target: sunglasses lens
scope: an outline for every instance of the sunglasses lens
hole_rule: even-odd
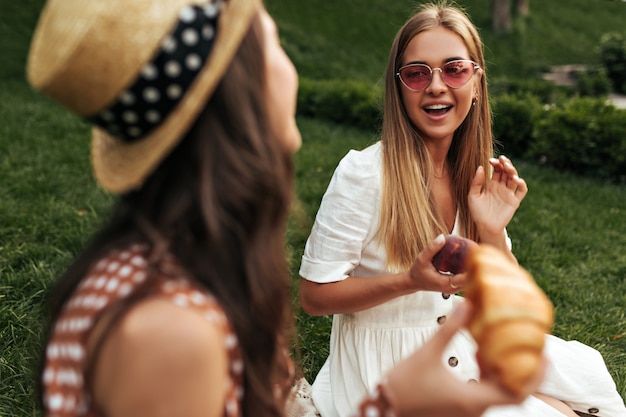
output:
[[[414,91],[420,91],[426,88],[432,80],[432,71],[440,70],[442,78],[446,85],[451,88],[458,88],[463,86],[471,79],[475,72],[477,67],[473,61],[465,60],[450,61],[440,68],[436,68],[431,71],[429,66],[422,64],[411,64],[401,68],[399,71],[399,76],[403,84],[408,88]]]
[[[407,66],[400,70],[400,77],[403,83],[410,89],[415,91],[419,91],[423,89],[427,86],[430,81],[431,77],[431,72],[428,66],[418,64]]]
[[[466,84],[474,73],[474,63],[470,61],[453,61],[446,64],[442,67],[442,77],[447,85],[452,88],[457,88]]]

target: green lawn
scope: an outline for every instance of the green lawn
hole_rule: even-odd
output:
[[[277,20],[284,45],[303,75],[310,78],[342,78],[378,81],[385,68],[389,48],[397,30],[404,22],[415,6],[425,1],[401,0],[300,1],[286,0],[266,0],[266,4]],[[527,18],[515,20],[513,33],[499,36],[491,31],[489,0],[458,0],[457,4],[466,9],[477,26],[486,45],[485,54],[488,65],[488,73],[497,77],[526,77],[533,72],[545,69],[553,65],[576,64],[592,64],[597,62],[596,46],[602,34],[609,31],[625,32],[626,3],[614,0],[568,0],[530,1],[530,14]]]
[[[113,198],[96,187],[89,169],[89,127],[54,104],[32,92],[23,79],[25,57],[29,38],[42,0],[0,1],[0,136],[0,416],[39,416],[34,399],[33,373],[37,365],[45,317],[42,310],[48,288],[106,215]],[[518,161],[518,168],[531,189],[509,228],[517,256],[555,303],[557,316],[554,333],[568,339],[577,339],[601,350],[622,395],[626,396],[626,188],[558,172]],[[386,0],[340,2],[318,1],[268,0],[268,7],[275,13],[285,46],[303,75],[312,78],[357,78],[375,82],[382,72],[391,38],[414,2],[390,2]],[[564,63],[593,63],[593,47],[604,31],[623,28],[626,3],[607,0],[574,0],[555,2],[531,2],[531,17],[519,25],[518,31],[523,37],[495,36],[488,31],[486,1],[463,1],[483,30],[495,76],[514,74],[516,68],[535,68]],[[287,234],[294,284],[303,247],[321,196],[338,161],[350,148],[362,148],[376,140],[374,134],[317,120],[299,119],[305,145],[295,156],[297,167],[296,187],[299,199]],[[325,359],[330,318],[326,317],[311,318],[299,312],[300,347],[306,375],[312,377]]]

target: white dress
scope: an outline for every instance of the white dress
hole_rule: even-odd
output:
[[[357,313],[334,315],[330,339],[330,354],[312,385],[313,401],[323,417],[348,417],[366,393],[374,389],[383,374],[430,338],[462,298],[435,292],[420,291]],[[379,142],[361,151],[350,151],[339,164],[324,195],[310,236],[306,245],[299,274],[308,280],[320,283],[339,281],[352,275],[366,279],[388,273],[385,267],[385,252],[376,239],[380,202],[381,172],[381,144]],[[548,334],[546,348],[550,364],[541,392],[564,401],[575,410],[595,416],[608,417],[626,417],[626,408],[599,352],[577,341],[564,341]],[[478,379],[479,373],[475,358],[475,343],[467,332],[459,332],[442,354],[442,360],[449,365],[451,371],[462,380]],[[518,406],[493,407],[484,415],[490,417],[563,417],[558,411],[533,397]]]

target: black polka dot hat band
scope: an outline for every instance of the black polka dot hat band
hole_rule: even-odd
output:
[[[27,71],[29,81],[34,88],[49,96],[94,125],[92,132],[92,162],[96,179],[103,188],[115,193],[124,193],[138,188],[188,131],[225,72],[250,25],[252,18],[262,5],[261,0],[47,0],[35,31],[29,54]]]
[[[155,58],[143,67],[137,80],[120,94],[113,104],[87,120],[97,125],[112,135],[126,141],[139,140],[151,131],[171,112],[203,66],[211,51],[216,31],[217,21],[222,2],[217,2],[203,6],[188,6],[181,9],[175,30],[163,40]]]

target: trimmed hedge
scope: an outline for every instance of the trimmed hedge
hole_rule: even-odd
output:
[[[489,86],[489,93],[491,97],[497,97],[503,95],[531,95],[537,98],[543,103],[560,103],[575,95],[577,91],[572,86],[558,85],[550,81],[538,78],[520,79],[511,79],[497,78],[491,80]]]
[[[513,158],[524,157],[529,149],[535,124],[543,112],[543,106],[539,98],[532,94],[504,94],[491,99],[491,104],[493,116],[493,134],[498,146],[498,151],[503,154]]]
[[[511,157],[529,160],[576,173],[626,183],[626,110],[617,109],[604,98],[578,97],[563,99],[563,90],[554,89],[548,94],[536,95],[514,87],[507,93],[493,95],[491,101],[493,112],[493,126],[494,136],[499,145],[498,151]],[[361,81],[331,80],[313,80],[301,78],[298,100],[298,115],[307,117],[320,118],[342,124],[350,125],[369,131],[379,131],[381,117],[382,87]],[[557,96],[561,99],[547,105],[549,96]]]
[[[608,179],[618,182],[626,182],[626,110],[617,108],[603,99],[583,97],[572,99],[563,105],[547,110],[536,124],[531,144],[527,156],[534,160],[556,168],[573,172],[582,175]]]
[[[382,87],[368,82],[355,80],[314,80],[300,77],[299,83],[298,104],[298,114],[306,117],[319,118],[342,124],[346,124],[368,130],[379,130],[382,112]]]

